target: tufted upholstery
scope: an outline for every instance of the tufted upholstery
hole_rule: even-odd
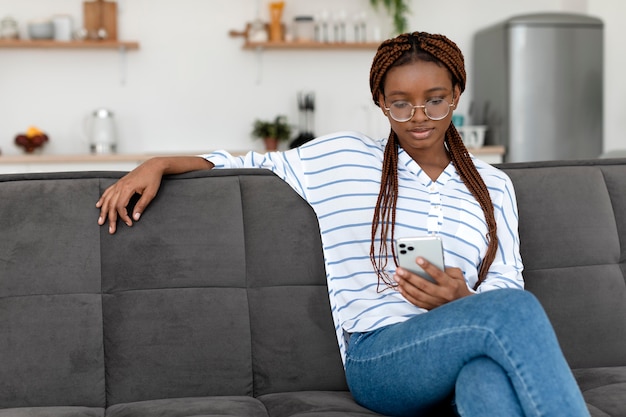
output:
[[[539,298],[551,319],[565,355],[579,383],[593,416],[626,416],[626,160],[548,162],[502,165],[512,180],[517,194],[520,217],[519,230],[526,288]]]
[[[353,402],[346,388],[328,304],[322,251],[315,216],[309,206],[278,178],[263,170],[230,170],[193,173],[165,178],[157,198],[132,229],[122,226],[113,237],[96,225],[95,201],[104,189],[122,174],[99,172],[14,175],[0,175],[0,417],[51,416],[247,416],[375,416]],[[576,375],[594,416],[626,416],[626,192],[626,160],[503,165],[515,184],[520,210],[520,234],[528,289],[539,297],[553,322],[567,358]]]

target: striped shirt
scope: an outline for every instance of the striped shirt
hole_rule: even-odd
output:
[[[285,181],[311,205],[318,217],[325,261],[330,302],[341,355],[345,361],[344,332],[364,332],[403,321],[426,311],[410,303],[396,290],[377,291],[378,278],[369,258],[373,214],[379,192],[384,149],[387,140],[374,140],[356,132],[341,132],[317,138],[295,149],[264,154],[252,152],[238,158],[220,151],[202,156],[219,168],[265,168],[271,170]],[[401,147],[398,156],[398,171],[399,193],[396,212],[395,238],[422,236],[432,234],[440,236],[443,242],[445,266],[461,268],[469,289],[477,282],[479,266],[487,250],[487,225],[481,207],[464,184],[451,162],[434,182]],[[522,265],[519,249],[517,206],[513,186],[508,176],[501,171],[473,157],[475,165],[487,185],[494,205],[499,241],[498,251],[486,278],[476,292],[481,292],[501,288],[523,288]],[[387,271],[390,276],[395,272],[394,260],[389,258]]]

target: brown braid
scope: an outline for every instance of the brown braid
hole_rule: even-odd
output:
[[[443,36],[421,32],[400,35],[381,44],[374,58],[370,73],[370,88],[374,102],[380,106],[378,99],[384,88],[385,77],[390,68],[421,60],[434,62],[445,67],[450,72],[454,87],[458,86],[461,92],[465,90],[466,76],[463,54],[454,42]],[[393,283],[385,271],[388,257],[388,240],[394,241],[395,218],[398,195],[397,165],[398,161],[398,143],[396,134],[392,129],[385,149],[381,180],[381,185],[372,223],[372,241],[370,249],[370,258],[378,276],[378,286],[392,287]],[[445,139],[451,160],[464,183],[482,208],[488,228],[488,247],[484,258],[480,266],[476,289],[484,279],[496,255],[498,244],[496,223],[492,201],[486,185],[477,170],[456,128],[450,123]],[[375,242],[378,231],[380,240],[377,251]],[[396,259],[395,247],[391,244],[392,256]]]

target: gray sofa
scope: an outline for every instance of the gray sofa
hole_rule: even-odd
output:
[[[108,416],[112,417],[165,416],[326,417],[375,415],[353,402],[346,386],[328,304],[323,261],[316,219],[310,207],[279,179],[263,170],[218,170],[167,177],[156,200],[132,228],[121,226],[113,237],[97,225],[95,203],[102,191],[122,174],[100,172],[14,175],[0,175],[0,416]],[[520,212],[520,231],[528,290],[536,294],[547,310],[594,417],[626,415],[626,160],[598,160],[503,165],[515,184]]]

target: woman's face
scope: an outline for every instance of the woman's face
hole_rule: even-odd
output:
[[[418,61],[391,68],[386,75],[384,86],[384,94],[381,93],[379,100],[381,106],[399,140],[399,145],[412,156],[417,154],[414,152],[429,151],[444,151],[445,132],[450,125],[453,111],[456,107],[460,94],[458,87],[453,90],[452,81],[449,71],[444,67],[432,62]],[[405,122],[399,122],[393,119],[385,108],[393,108],[394,114],[411,106],[421,106],[429,102],[440,107],[442,99],[451,105],[449,113],[442,120],[432,120],[427,117],[423,108],[416,108],[413,117]]]

